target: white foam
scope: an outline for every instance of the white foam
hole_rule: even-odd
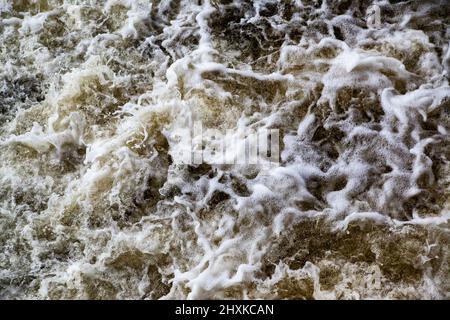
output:
[[[34,298],[155,298],[174,299],[261,298],[303,297],[319,299],[405,297],[446,298],[447,270],[441,259],[438,272],[428,268],[437,251],[448,252],[435,234],[444,237],[450,217],[446,200],[448,169],[445,149],[449,128],[444,114],[448,109],[450,53],[447,35],[426,32],[412,27],[430,5],[396,14],[378,28],[364,28],[353,4],[339,16],[336,4],[323,0],[321,5],[294,0],[291,17],[280,12],[266,16],[261,12],[271,0],[253,1],[242,17],[224,16],[235,5],[234,15],[246,8],[237,1],[224,6],[215,1],[159,1],[138,0],[78,1],[41,12],[34,1],[23,15],[14,12],[12,4],[0,0],[1,42],[5,44],[0,69],[0,107],[8,113],[8,122],[0,122],[0,224],[3,230],[0,281],[12,284],[0,296]],[[230,164],[234,158],[244,157],[251,130],[279,129],[282,149],[279,166],[262,160],[257,164]],[[201,119],[205,131],[231,129],[231,134],[206,142],[200,134],[191,137],[196,146],[222,144],[228,151],[222,165],[218,155],[206,154],[202,166],[187,166],[178,158],[191,148],[184,132]],[[391,265],[381,266],[386,254],[423,272],[418,281],[393,281],[385,272]],[[347,253],[331,240],[344,238],[360,242]],[[346,233],[359,226],[368,232],[361,238]],[[337,273],[331,288],[326,289],[324,275]],[[407,256],[420,246],[419,263]],[[367,262],[359,249],[364,246],[373,254]],[[343,41],[335,38],[333,28],[341,28]],[[387,254],[383,240],[397,249]],[[393,6],[387,1],[375,2],[383,8]],[[17,279],[35,279],[16,286]],[[27,253],[13,251],[23,245]]]

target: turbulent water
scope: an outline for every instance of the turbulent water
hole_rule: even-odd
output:
[[[183,0],[65,0],[0,0],[0,299],[220,299],[373,299],[450,298],[450,3],[446,1],[375,1],[380,17],[367,15],[370,1],[297,0],[293,1]],[[280,134],[280,164],[267,170],[260,165],[181,164],[176,151],[184,147],[173,132],[191,122],[201,120],[203,127],[222,130],[277,129]]]

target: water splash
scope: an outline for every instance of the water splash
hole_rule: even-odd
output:
[[[270,1],[236,1],[124,0],[92,1],[23,0],[0,2],[0,294],[1,298],[75,299],[271,298],[326,299],[383,298],[448,298],[450,293],[449,176],[449,113],[450,18],[448,1]],[[183,147],[177,139],[168,139],[169,134],[199,120],[205,128],[227,130],[279,129],[281,154],[280,165],[268,171],[257,165],[179,164],[176,151]],[[380,10],[380,25],[367,27],[366,11],[374,3]]]

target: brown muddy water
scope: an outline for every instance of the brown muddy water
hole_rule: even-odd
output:
[[[450,295],[450,84],[450,5],[448,1],[403,1],[258,0],[254,1],[208,0],[98,0],[0,0],[0,298],[7,299],[372,299],[448,299]],[[204,129],[230,130],[271,129],[279,131],[280,163],[266,170],[263,164],[223,164],[207,161],[199,165],[182,164],[176,159],[185,145],[172,133],[194,121],[200,121]]]

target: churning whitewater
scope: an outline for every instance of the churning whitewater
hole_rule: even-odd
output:
[[[450,5],[448,1],[250,0],[0,0],[0,299],[379,299],[450,298]],[[188,147],[177,132],[190,127],[200,121],[204,130],[233,131],[245,140],[249,131],[274,130],[279,133],[279,162],[275,165],[263,157],[257,164],[211,162],[206,156],[200,164],[184,163],[178,158]],[[200,150],[229,142],[224,135],[213,138],[191,137]],[[243,148],[228,144],[228,151],[238,157]]]

